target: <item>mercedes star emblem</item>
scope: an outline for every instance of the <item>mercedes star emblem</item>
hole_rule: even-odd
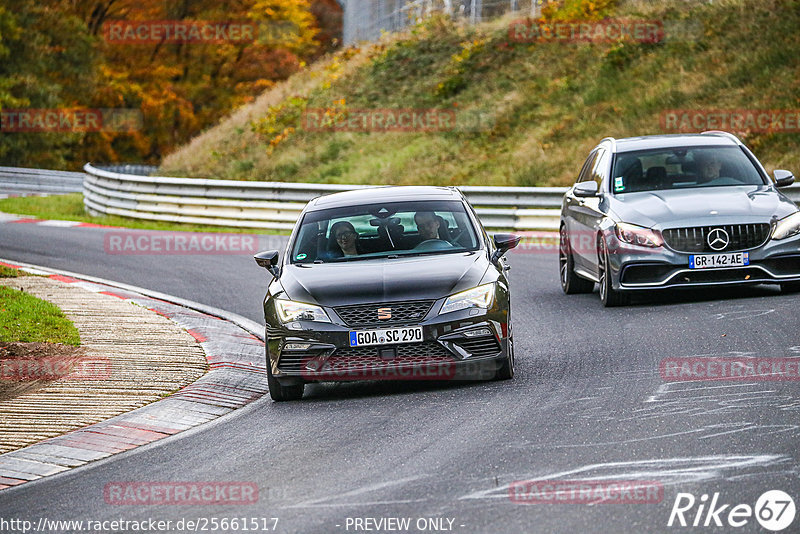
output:
[[[719,251],[724,249],[728,246],[729,242],[729,235],[724,229],[720,228],[715,228],[708,234],[707,241],[710,248],[716,251]]]

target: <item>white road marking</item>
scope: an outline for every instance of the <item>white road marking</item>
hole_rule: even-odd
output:
[[[49,220],[44,220],[35,224],[42,226],[59,227],[73,227],[81,224],[81,222],[75,221],[50,220]]]
[[[651,480],[660,482],[664,486],[731,477],[727,471],[745,469],[774,470],[775,466],[795,461],[789,456],[761,454],[759,455],[729,455],[686,457],[591,464],[572,469],[541,475],[521,476],[515,480],[535,481],[580,480]],[[477,491],[461,496],[458,500],[477,499],[509,499],[508,492],[513,481],[501,486]],[[781,472],[785,472],[787,468],[781,467]]]
[[[757,317],[769,314],[775,312],[775,309],[768,309],[766,310],[743,310],[730,312],[726,312],[715,314],[714,318],[719,320],[724,319],[748,319]]]
[[[285,507],[288,508],[319,507],[344,506],[351,506],[360,504],[362,503],[324,503],[327,501],[356,496],[390,487],[401,485],[419,479],[423,478],[427,475],[417,475],[412,477],[402,478],[397,480],[381,482],[365,486],[343,493],[338,492],[333,495],[325,496],[320,498],[308,500],[292,505]],[[381,501],[382,504],[420,502],[413,500],[393,500],[391,501]]]

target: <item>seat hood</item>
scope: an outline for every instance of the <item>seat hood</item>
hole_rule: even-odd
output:
[[[288,299],[328,306],[333,306],[405,300],[437,299],[480,284],[490,264],[484,250],[471,252],[414,256],[406,258],[386,258],[315,264],[287,264],[281,274],[280,281]]]

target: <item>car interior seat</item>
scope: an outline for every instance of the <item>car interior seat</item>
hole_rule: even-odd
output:
[[[644,183],[646,184],[648,190],[668,189],[667,180],[667,174],[665,166],[654,166],[647,169]]]
[[[443,240],[450,241],[452,237],[449,227],[449,222],[441,216],[436,216],[439,221],[439,228],[438,230],[439,238]]]
[[[623,157],[618,164],[618,171],[617,176],[622,176],[625,188],[623,192],[633,192],[643,190],[642,184],[643,180],[643,167],[641,161],[638,157]]]
[[[379,236],[379,240],[384,250],[396,250],[406,248],[404,237],[404,226],[400,224],[398,218],[393,218],[385,224],[377,225],[377,231]]]
[[[681,170],[683,174],[693,178],[699,178],[698,173],[698,165],[696,161],[684,161],[681,165]]]

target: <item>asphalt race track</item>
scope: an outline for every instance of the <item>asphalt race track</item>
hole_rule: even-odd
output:
[[[770,489],[800,496],[800,398],[797,381],[664,382],[659,373],[659,361],[668,357],[751,355],[800,358],[799,296],[781,295],[776,287],[647,294],[626,308],[602,309],[597,294],[566,296],[559,290],[556,253],[511,253],[517,376],[513,381],[477,383],[365,383],[309,386],[303,401],[277,404],[266,397],[214,422],[136,450],[0,493],[0,518],[66,520],[171,520],[207,518],[279,518],[276,532],[319,533],[355,532],[355,518],[411,518],[410,533],[418,531],[417,519],[444,518],[443,526],[456,533],[562,533],[765,532],[753,517],[740,529],[727,524],[728,510],[741,503],[754,507],[759,496]],[[0,224],[0,257],[87,274],[152,289],[228,310],[262,322],[260,308],[267,275],[248,255],[111,255],[103,252],[104,229],[47,227],[29,224]],[[125,506],[105,504],[103,490],[107,483],[127,481],[246,481],[259,486],[259,503],[235,506]],[[509,499],[509,483],[532,479],[657,480],[663,487],[662,502],[623,504],[594,503],[520,504]],[[667,527],[677,493],[719,495],[719,504],[731,505],[719,516],[725,527]],[[785,532],[800,532],[800,517]],[[685,514],[693,522],[698,505]]]

